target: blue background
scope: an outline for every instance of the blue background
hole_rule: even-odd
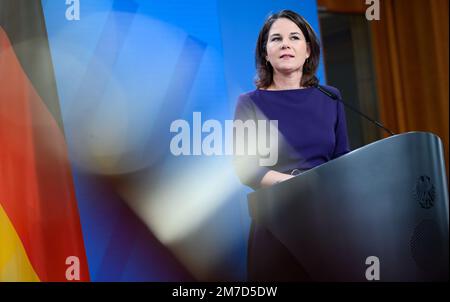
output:
[[[205,156],[175,157],[170,153],[169,144],[173,133],[169,132],[170,123],[178,118],[192,122],[192,112],[201,112],[203,121],[207,119],[231,120],[238,95],[254,88],[254,50],[258,33],[267,16],[282,9],[291,9],[304,16],[319,35],[317,8],[315,0],[239,1],[211,0],[178,1],[110,0],[80,0],[80,21],[68,21],[65,16],[68,5],[63,1],[43,1],[43,7],[65,130],[75,183],[76,193],[91,279],[97,281],[245,280],[247,241],[250,221],[245,198],[249,190],[240,184],[230,165],[231,158],[224,156],[209,157]],[[324,79],[322,64],[318,73],[319,79]]]

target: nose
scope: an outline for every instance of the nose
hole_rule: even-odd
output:
[[[289,44],[284,41],[283,42],[281,46],[281,49],[286,49],[290,48]]]

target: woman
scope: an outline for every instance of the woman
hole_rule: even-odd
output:
[[[255,55],[257,71],[256,89],[239,97],[235,114],[235,120],[278,120],[279,141],[278,146],[278,162],[270,167],[259,166],[258,156],[235,156],[236,171],[242,183],[254,189],[269,186],[289,179],[300,173],[347,153],[349,149],[344,110],[341,103],[332,99],[317,88],[318,80],[315,75],[319,64],[320,48],[316,35],[305,19],[292,11],[284,10],[268,17],[259,34]],[[266,230],[253,221],[250,234],[248,276],[249,280],[289,281],[308,280],[308,275],[283,245]],[[332,87],[326,87],[329,91],[340,96],[339,91]]]

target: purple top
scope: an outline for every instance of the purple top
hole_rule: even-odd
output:
[[[332,99],[314,87],[304,89],[282,90],[274,91],[258,89],[241,95],[238,100],[235,113],[235,120],[257,120],[261,119],[278,120],[279,139],[278,154],[278,161],[274,166],[268,167],[260,166],[257,156],[235,156],[235,165],[236,171],[242,183],[256,190],[263,176],[270,170],[288,173],[294,169],[307,170],[340,156],[350,151],[348,141],[345,114],[342,103]],[[335,87],[324,86],[329,90],[340,96],[339,92]]]

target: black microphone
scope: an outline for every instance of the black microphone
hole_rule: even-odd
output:
[[[387,132],[391,135],[395,135],[393,132],[384,126],[379,122],[369,117],[352,106],[343,101],[342,100],[339,96],[323,87],[322,85],[316,84],[316,88],[323,93],[333,99],[339,102],[340,102],[352,110],[365,118],[374,124],[381,128]]]

